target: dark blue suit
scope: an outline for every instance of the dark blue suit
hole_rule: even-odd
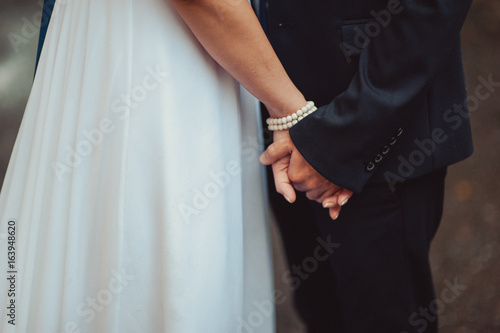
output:
[[[283,276],[295,286],[296,304],[311,332],[349,332],[362,333],[437,332],[436,314],[431,311],[427,317],[419,309],[434,309],[434,294],[428,258],[429,246],[439,224],[442,212],[444,179],[447,166],[470,156],[473,150],[471,137],[460,42],[460,32],[472,0],[308,0],[266,0],[267,35],[290,77],[307,99],[315,101],[320,109],[290,129],[292,140],[306,160],[325,177],[337,185],[353,190],[355,194],[343,209],[337,222],[330,220],[325,209],[301,196],[292,206],[275,194],[271,181],[270,194],[283,237],[292,275]],[[307,266],[319,237],[340,245],[327,261],[317,260],[319,266],[310,273]]]
[[[317,170],[334,183],[358,192],[380,171],[379,179],[414,178],[464,159],[472,153],[472,146],[467,108],[459,34],[471,1],[443,0],[438,1],[392,0],[376,0],[350,1],[299,1],[267,0],[268,36],[290,77],[306,97],[321,107],[314,115],[290,130],[294,142],[303,155]],[[413,173],[398,172],[399,155],[409,161],[412,150],[422,150],[414,141],[430,138],[436,129],[440,129],[435,150],[420,162],[415,154],[409,164],[416,169]],[[395,144],[390,144],[400,128],[404,131]]]

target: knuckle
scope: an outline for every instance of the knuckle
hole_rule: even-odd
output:
[[[303,182],[303,178],[300,172],[289,172],[288,176],[291,182],[295,184],[301,184]]]
[[[272,145],[268,147],[264,153],[266,160],[272,160],[272,159],[275,154],[275,147]]]
[[[317,198],[317,197],[314,192],[308,191],[310,192],[306,192],[306,197],[310,200],[316,200]]]
[[[321,182],[320,182],[316,179],[312,178],[308,178],[304,183],[305,187],[309,188],[310,189],[315,189],[320,187],[321,186]]]

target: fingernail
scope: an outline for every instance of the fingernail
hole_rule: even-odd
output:
[[[339,215],[338,213],[333,217],[332,218],[333,220],[337,220],[337,219]]]
[[[347,198],[343,200],[341,204],[342,207],[344,205],[348,202],[349,198],[348,198]]]
[[[331,202],[327,202],[329,203],[324,203],[323,206],[325,208],[330,208],[335,206],[335,204]]]
[[[283,197],[290,203],[292,203],[290,199],[286,196]]]

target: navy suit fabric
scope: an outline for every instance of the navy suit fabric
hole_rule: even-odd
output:
[[[392,185],[428,173],[464,159],[472,154],[472,144],[468,114],[460,42],[460,31],[472,0],[419,0],[309,1],[267,0],[267,28],[270,41],[292,80],[308,99],[320,106],[317,112],[292,128],[290,132],[295,145],[310,164],[324,176],[334,183],[359,193],[369,181],[389,181]],[[435,141],[434,149],[423,150],[415,141],[422,142],[428,139]],[[448,110],[461,109],[459,127]],[[415,152],[419,149],[424,155]]]
[[[438,228],[442,213],[446,167],[471,155],[473,150],[460,42],[460,31],[472,0],[267,0],[260,6],[265,8],[268,38],[292,80],[308,100],[313,100],[319,107],[317,111],[291,128],[290,133],[294,144],[309,163],[326,178],[336,184],[354,191],[354,195],[342,209],[338,220],[332,221],[320,204],[308,200],[303,193],[298,193],[297,201],[291,206],[275,191],[273,181],[269,181],[269,195],[282,236],[290,271],[280,277],[293,287],[296,307],[309,333],[435,333],[438,329],[437,313],[421,311],[432,309],[436,301],[428,255],[431,242]],[[327,240],[339,245],[324,262],[312,256],[316,245]],[[311,258],[317,259],[315,267],[311,267]]]

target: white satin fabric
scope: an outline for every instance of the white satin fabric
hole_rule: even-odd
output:
[[[107,333],[269,333],[274,331],[272,269],[262,169],[257,162],[261,148],[257,138],[259,119],[257,102],[208,56],[167,0],[65,0],[56,3],[35,80],[0,196],[0,264],[4,278],[0,279],[0,331],[39,333],[72,332]],[[15,305],[15,326],[8,322],[12,320],[12,299]]]

